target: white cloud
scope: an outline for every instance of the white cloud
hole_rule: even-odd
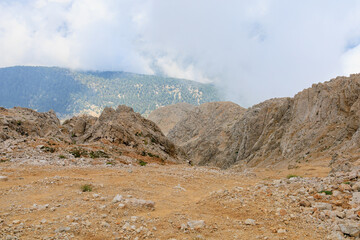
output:
[[[203,82],[213,81],[225,89],[229,99],[248,106],[271,97],[290,96],[315,82],[324,81],[336,76],[360,71],[359,63],[360,57],[359,41],[360,37],[360,2],[355,0],[339,2],[335,0],[303,1],[258,0],[246,1],[231,0],[227,1],[207,0],[146,1],[138,0],[35,0],[6,0],[0,2],[0,67],[16,65],[54,65],[73,68],[105,70],[119,70],[151,74],[156,73]]]

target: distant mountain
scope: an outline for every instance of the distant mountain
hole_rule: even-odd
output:
[[[17,67],[0,68],[0,106],[7,108],[18,106],[31,108],[41,112],[50,111],[48,110],[53,109],[61,119],[79,113],[86,113],[94,115],[98,115],[106,106],[113,107],[123,104],[132,107],[135,111],[147,116],[151,111],[163,106],[184,102],[197,105],[207,102],[218,101],[222,99],[213,84],[204,84],[192,81],[158,76],[137,74],[133,73],[108,71],[104,72],[84,71],[77,71],[55,67],[33,67],[15,66]]]

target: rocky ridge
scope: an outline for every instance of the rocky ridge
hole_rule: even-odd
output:
[[[203,113],[201,109],[221,103],[208,103],[197,107],[180,120],[169,132],[167,136],[178,145],[183,146],[188,155],[196,158],[195,162],[204,165],[214,165],[224,168],[236,165],[237,168],[256,167],[296,167],[297,164],[320,159],[327,161],[333,160],[330,164],[360,160],[359,148],[360,138],[360,74],[355,74],[348,77],[338,77],[327,82],[317,84],[296,94],[293,98],[283,98],[271,99],[253,106],[245,111],[238,107],[238,113],[224,104],[223,111]],[[214,138],[221,136],[225,131],[227,135],[227,141],[213,142]],[[155,121],[162,129],[162,124],[165,120],[160,119]],[[219,158],[219,147],[223,145]],[[225,150],[228,154],[222,155]],[[196,136],[195,145],[193,137]],[[226,131],[222,130],[226,125]],[[206,149],[201,147],[206,145]]]
[[[120,106],[116,109],[106,108],[99,118],[86,115],[73,117],[61,124],[54,112],[40,113],[27,108],[0,109],[0,135],[2,140],[0,144],[2,161],[25,162],[30,159],[38,159],[37,163],[58,164],[63,165],[94,164],[98,162],[105,164],[145,164],[149,162],[158,162],[162,164],[181,162],[181,150],[165,137],[157,126],[152,122],[144,118],[127,106]]]

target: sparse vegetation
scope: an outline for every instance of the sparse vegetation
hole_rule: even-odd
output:
[[[155,158],[153,157],[160,158],[159,155],[154,154],[150,153],[147,153],[149,157]]]
[[[71,154],[76,158],[80,158],[82,156],[88,156],[88,152],[86,150],[79,148],[75,148],[69,151],[70,155]]]
[[[347,182],[344,182],[344,184],[348,184],[349,186],[350,182],[349,181],[345,181]]]
[[[47,146],[43,146],[40,148],[43,152],[47,152],[54,153],[55,151],[55,149],[51,147]]]
[[[139,165],[142,166],[146,166],[147,164],[148,163],[142,160],[139,160]]]
[[[83,192],[91,192],[92,190],[92,185],[89,184],[85,184],[81,186],[82,193]]]
[[[109,158],[109,155],[103,151],[99,150],[97,151],[91,151],[89,154],[90,157],[93,158]]]
[[[286,178],[289,179],[299,177],[301,178],[302,177],[294,174],[289,174],[289,176],[288,174]]]
[[[319,192],[320,193],[325,193],[327,195],[331,195],[334,193],[331,191],[324,190]]]
[[[61,159],[64,159],[67,158],[63,155],[59,155],[60,160]]]

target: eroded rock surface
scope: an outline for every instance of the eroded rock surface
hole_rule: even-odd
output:
[[[214,102],[212,103],[206,103],[194,108],[192,111],[188,112],[187,116],[178,122],[170,131],[168,135],[169,139],[184,149],[188,156],[187,156],[193,163],[203,165],[211,165],[221,167],[227,167],[234,163],[237,153],[237,137],[232,130],[233,126],[241,119],[242,115],[245,111],[245,109],[234,103],[228,102]]]

